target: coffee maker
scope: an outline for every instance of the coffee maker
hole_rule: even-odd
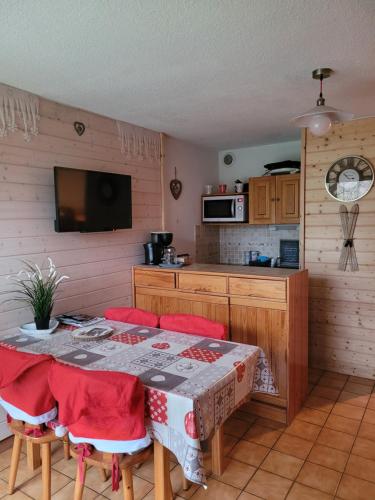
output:
[[[173,233],[162,231],[157,232],[151,232],[151,241],[145,244],[144,243],[145,255],[145,263],[148,265],[157,265],[161,263],[170,264],[176,264],[176,251],[174,247],[170,246],[172,242],[173,238]]]

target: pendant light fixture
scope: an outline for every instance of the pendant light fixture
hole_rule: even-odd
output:
[[[325,105],[325,100],[323,96],[323,79],[330,77],[333,72],[333,70],[329,68],[317,68],[312,73],[312,78],[320,80],[320,92],[316,106],[303,114],[293,118],[293,121],[296,126],[302,128],[308,128],[313,135],[322,136],[326,134],[331,128],[334,122],[343,122],[351,120],[353,118],[354,114],[347,112],[338,110],[335,108]]]

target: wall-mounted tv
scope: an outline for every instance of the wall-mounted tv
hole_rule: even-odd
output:
[[[132,227],[131,177],[132,176],[105,172],[81,170],[55,166],[54,171],[55,197],[56,214],[55,227],[56,232],[70,232],[74,231],[85,232],[91,232],[110,231]]]

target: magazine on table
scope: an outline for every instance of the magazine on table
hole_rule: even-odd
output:
[[[85,314],[75,314],[62,314],[56,317],[58,321],[64,324],[81,327],[87,327],[103,321],[105,319],[102,317],[96,317]]]

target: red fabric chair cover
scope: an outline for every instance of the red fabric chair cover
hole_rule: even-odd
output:
[[[159,323],[159,318],[156,314],[139,309],[135,308],[125,307],[108,308],[104,314],[106,319],[145,326],[152,327],[158,327]]]
[[[18,408],[29,415],[36,417],[50,412],[55,406],[56,402],[49,388],[48,381],[48,373],[54,361],[52,356],[41,354],[31,354],[0,346],[0,397],[6,402]]]
[[[144,399],[144,386],[138,377],[124,373],[105,371],[97,371],[85,370],[56,362],[50,370],[49,379],[50,388],[59,405],[59,422],[67,427],[74,436],[83,436],[87,438],[109,440],[133,440],[145,438],[146,434],[144,419],[145,404]]]
[[[220,340],[225,340],[227,337],[227,328],[223,324],[209,320],[200,316],[185,314],[171,314],[169,315],[162,315],[160,318],[160,328],[163,329],[184,333],[198,335],[206,337],[213,338]]]

